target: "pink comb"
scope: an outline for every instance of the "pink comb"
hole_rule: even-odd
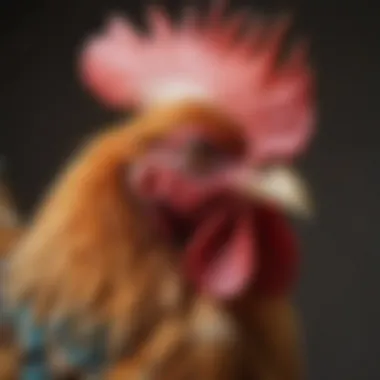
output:
[[[202,20],[196,12],[186,13],[178,27],[174,26],[166,13],[151,7],[148,11],[149,34],[145,36],[139,33],[129,21],[114,16],[108,23],[103,34],[94,37],[86,45],[80,61],[80,68],[85,84],[106,103],[114,107],[123,108],[147,106],[157,102],[200,99],[218,107],[244,127],[255,143],[254,154],[256,159],[291,158],[302,150],[308,141],[312,130],[313,118],[312,78],[305,59],[305,48],[301,44],[294,46],[287,59],[280,67],[277,63],[277,57],[290,20],[286,17],[268,28],[257,23],[247,31],[247,19],[238,13],[228,19],[224,18],[224,7],[217,5],[212,8],[208,16]]]

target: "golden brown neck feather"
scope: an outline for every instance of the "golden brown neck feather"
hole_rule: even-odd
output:
[[[227,136],[231,130],[231,125],[220,115],[205,107],[195,104],[181,104],[175,107],[154,109],[126,125],[117,126],[95,137],[68,166],[51,190],[35,218],[30,229],[17,248],[11,260],[10,281],[10,297],[14,300],[29,299],[35,306],[40,315],[55,314],[59,316],[73,313],[98,321],[108,322],[121,328],[132,324],[125,322],[136,314],[152,316],[161,314],[154,310],[163,306],[168,285],[177,288],[177,294],[180,281],[169,260],[169,251],[161,246],[158,241],[154,241],[136,202],[128,191],[125,181],[127,167],[145,151],[151,142],[161,137],[183,123],[190,122],[206,122],[210,131],[219,138],[231,141]],[[151,299],[143,311],[135,306],[144,298]]]
[[[30,295],[41,312],[52,309],[63,313],[69,310],[79,311],[89,309],[103,318],[110,317],[103,314],[117,314],[112,305],[120,292],[134,279],[137,285],[149,270],[137,270],[145,260],[158,261],[158,255],[144,255],[144,251],[149,250],[143,224],[140,220],[133,201],[123,185],[124,171],[133,157],[133,130],[125,127],[120,127],[96,137],[68,167],[52,188],[28,232],[17,248],[11,260],[10,283],[11,298],[19,299]]]

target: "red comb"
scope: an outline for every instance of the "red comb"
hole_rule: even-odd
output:
[[[202,19],[195,11],[185,13],[180,24],[176,27],[166,13],[153,7],[148,9],[148,24],[150,33],[143,35],[127,20],[115,17],[109,21],[103,33],[92,38],[86,45],[80,61],[80,66],[85,84],[106,103],[114,107],[123,108],[137,107],[160,101],[172,101],[185,98],[202,99],[218,107],[239,123],[244,128],[255,143],[254,154],[258,159],[290,158],[299,153],[309,139],[313,122],[312,77],[305,58],[305,47],[301,44],[294,45],[283,65],[278,65],[278,56],[290,20],[286,17],[266,27],[256,21],[249,30],[248,17],[238,13],[225,19],[223,6],[215,5],[208,16]]]

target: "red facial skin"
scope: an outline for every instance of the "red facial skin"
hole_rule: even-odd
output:
[[[245,164],[244,154],[233,154],[224,148],[216,146],[198,129],[191,126],[180,130],[152,148],[132,169],[129,179],[133,189],[148,206],[157,211],[159,223],[171,241],[175,241],[183,232],[185,236],[180,247],[183,251],[183,265],[185,273],[198,290],[222,299],[234,299],[249,289],[262,294],[278,295],[288,291],[296,276],[298,256],[293,235],[286,221],[278,211],[266,205],[253,203],[251,200],[245,199],[232,190],[234,176]]]

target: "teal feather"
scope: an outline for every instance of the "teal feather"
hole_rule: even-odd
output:
[[[92,331],[84,333],[77,329],[73,329],[73,325],[68,318],[53,325],[41,325],[36,320],[32,308],[27,305],[11,310],[5,306],[4,300],[0,296],[0,316],[1,324],[8,326],[14,331],[16,337],[20,348],[24,356],[24,362],[21,369],[20,380],[48,380],[52,379],[52,375],[49,371],[48,359],[45,351],[49,340],[53,341],[63,353],[69,366],[75,369],[89,373],[99,373],[105,366],[109,358],[107,356],[106,329],[98,327]],[[6,263],[0,261],[1,267]]]

